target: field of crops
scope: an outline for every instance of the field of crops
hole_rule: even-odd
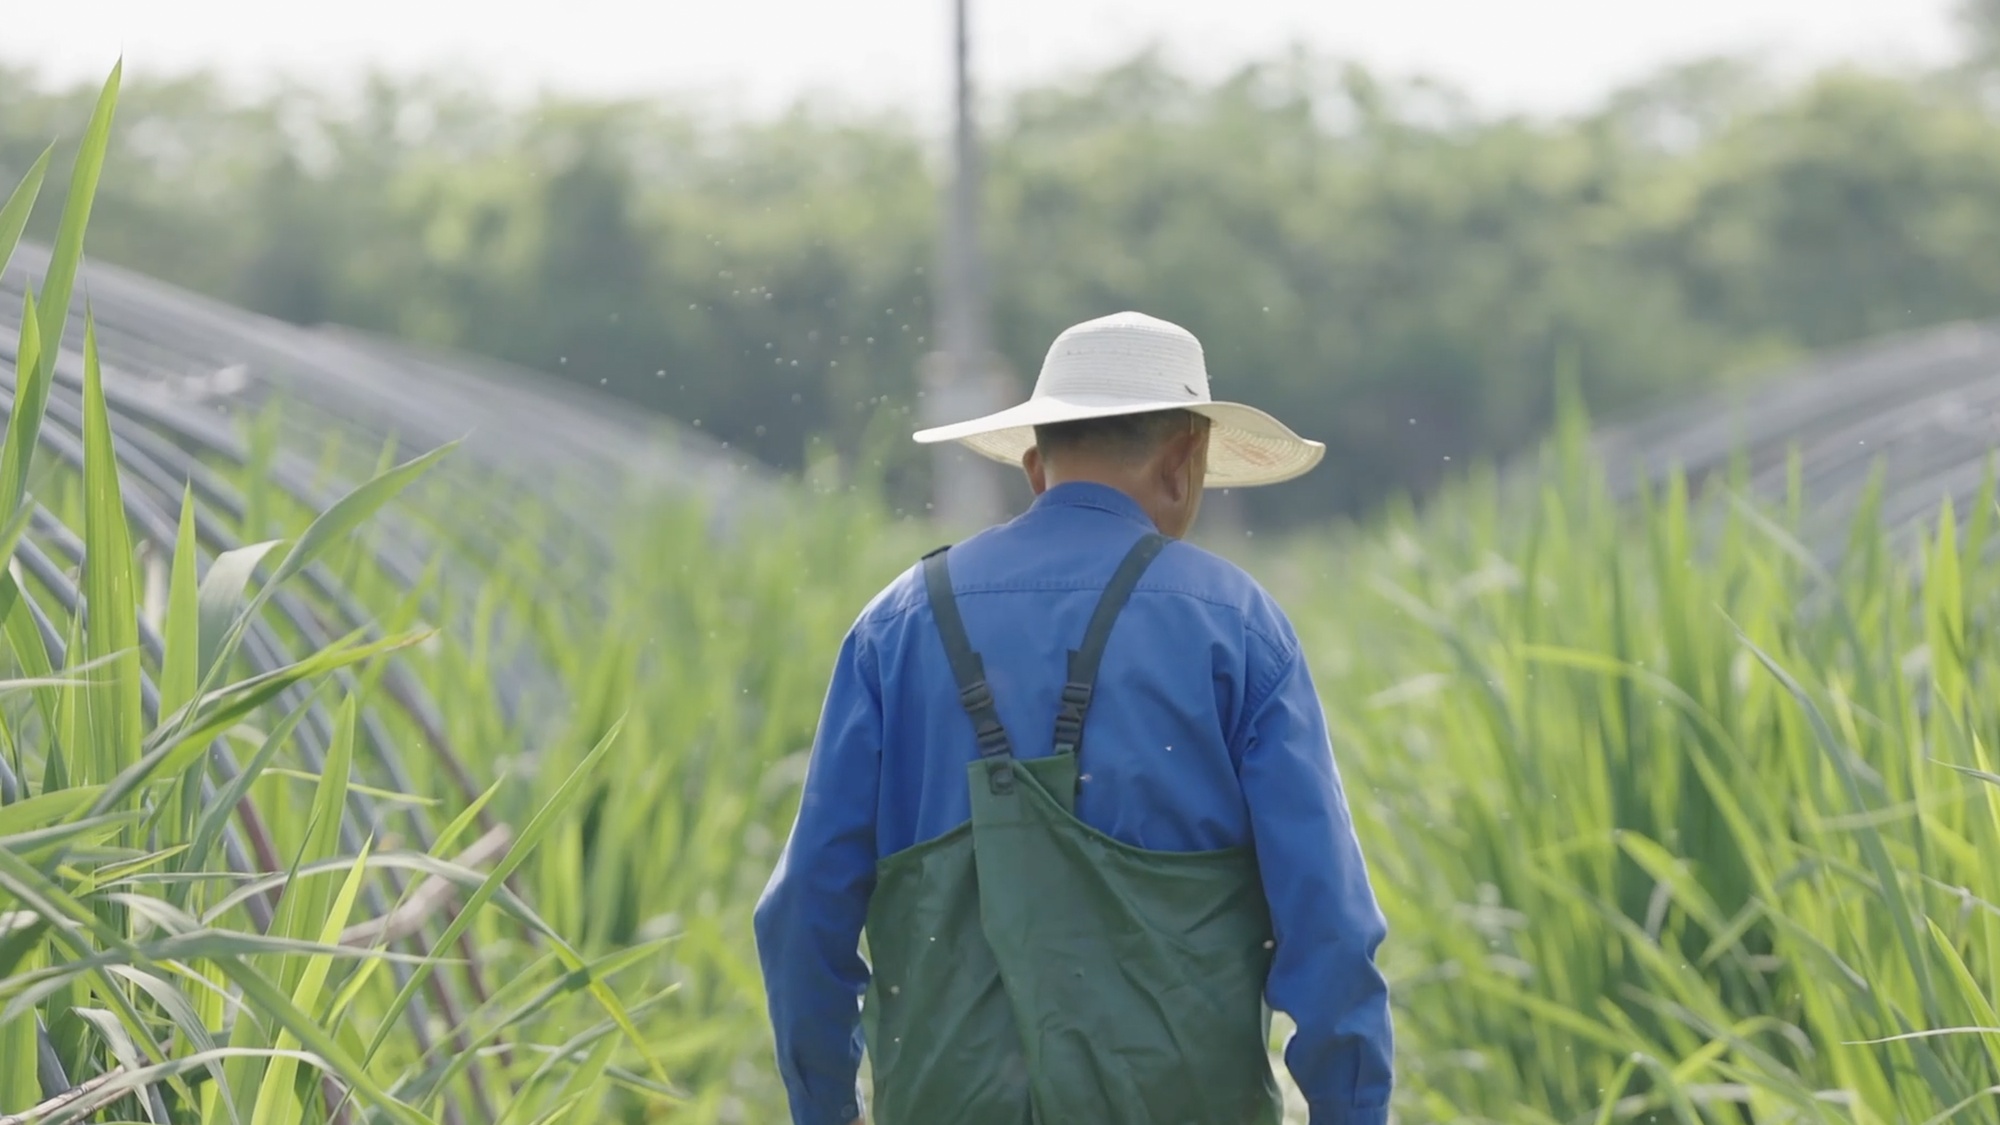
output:
[[[1921,558],[1892,557],[1868,506],[1836,572],[1824,571],[1789,533],[1811,498],[1759,512],[1719,486],[1695,503],[1669,485],[1629,512],[1613,508],[1571,432],[1536,504],[1475,481],[1422,520],[1400,519],[1339,550],[1298,547],[1268,567],[1309,641],[1388,911],[1410,1120],[1998,1121],[2000,814],[1992,623],[2000,598],[1990,562],[1995,506],[1990,485],[1963,524],[1947,509]]]
[[[241,418],[235,445],[191,447],[149,437],[107,400],[72,279],[93,171],[86,147],[58,244],[1,370],[13,377],[0,485],[10,566],[0,585],[6,671],[0,750],[0,1121],[279,1122],[780,1121],[748,914],[789,824],[826,672],[841,633],[869,596],[934,542],[928,529],[891,520],[860,496],[784,495],[720,535],[697,504],[636,496],[585,547],[555,499],[476,495],[444,471],[458,451],[284,448],[278,418]],[[1866,513],[1834,573],[1789,537],[1811,497],[1771,512],[1670,487],[1623,508],[1606,497],[1572,418],[1536,495],[1472,479],[1426,511],[1236,554],[1281,597],[1306,641],[1392,932],[1384,957],[1397,995],[1402,1121],[2000,1122],[2000,706],[1995,703],[1994,497],[1942,520],[1921,558],[1894,555]],[[0,251],[17,238],[39,174],[0,211]]]

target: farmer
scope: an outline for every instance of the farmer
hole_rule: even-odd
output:
[[[1285,1058],[1317,1125],[1379,1125],[1391,1091],[1391,1032],[1386,985],[1372,958],[1386,934],[1340,786],[1324,718],[1296,634],[1274,600],[1238,567],[1184,542],[1205,487],[1252,487],[1296,478],[1318,463],[1324,449],[1251,406],[1212,401],[1201,345],[1186,330],[1131,312],[1073,326],[1052,344],[1030,400],[992,416],[917,433],[918,442],[955,441],[1024,470],[1037,498],[1026,514],[924,558],[874,599],[847,634],[832,673],[796,823],[754,918],[780,1067],[796,1125],[845,1125],[862,1119],[858,1067],[867,1048],[876,1125],[1276,1125],[1283,1114],[1268,1055],[1269,1005],[1297,1023]]]

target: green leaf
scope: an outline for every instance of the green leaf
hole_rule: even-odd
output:
[[[41,334],[46,346],[37,366],[44,372],[52,374],[82,256],[85,233],[108,148],[110,131],[122,77],[122,59],[113,69],[103,87],[75,157],[68,196],[41,291]],[[16,416],[26,416],[29,439],[38,432],[50,382],[46,378],[37,380],[33,396],[17,391]],[[0,493],[0,501],[10,508],[17,500]]]
[[[365,644],[359,643],[359,633],[337,642],[293,664],[248,679],[202,697],[191,709],[199,719],[193,728],[177,732],[163,727],[154,733],[158,741],[148,741],[148,751],[177,744],[202,745],[236,727],[298,683],[312,681],[340,669],[421,643],[433,633],[428,630],[384,638]]]
[[[172,715],[194,699],[200,680],[197,523],[191,484],[184,489],[161,632],[162,652],[157,714]],[[201,810],[206,763],[198,759],[183,772],[173,790],[157,802],[157,820],[169,826],[177,839],[191,839]]]
[[[242,960],[222,957],[216,960],[221,969],[242,991],[249,1002],[276,1027],[293,1035],[313,1054],[325,1060],[329,1071],[359,1095],[363,1101],[385,1111],[401,1125],[428,1125],[424,1118],[409,1106],[387,1094],[369,1075],[364,1062],[354,1058],[308,1014],[299,1010],[289,997]]]
[[[1934,919],[1926,919],[1930,935],[1940,957],[1958,987],[1958,993],[1971,1009],[1973,1018],[1979,1021],[1979,1030],[1985,1037],[1985,1048],[1989,1056],[2000,1060],[2000,1013],[1986,995],[1987,982],[1982,982],[1967,964],[1951,938]]]
[[[134,944],[117,938],[107,930],[92,927],[105,949],[94,952],[70,929],[58,926],[51,930],[51,936],[69,946],[73,955],[42,970],[20,973],[0,981],[0,996],[11,998],[6,1008],[0,1010],[0,1022],[4,1022],[69,982],[121,966],[159,965],[203,959],[219,963],[231,959],[323,956],[351,962],[381,961],[415,965],[436,960],[409,955],[226,930],[211,929],[182,934],[169,934]],[[30,882],[13,878],[13,869],[0,869],[0,885],[11,891],[17,886],[26,886],[38,902],[52,898],[72,902]],[[255,1022],[248,1018],[238,1021],[240,1027]],[[73,907],[60,908],[73,914]]]
[[[248,600],[248,586],[256,567],[272,551],[283,543],[273,540],[228,551],[217,558],[199,585],[199,674],[205,678],[211,673],[223,651],[224,644]]]
[[[201,690],[205,695],[216,683],[241,642],[245,632],[265,604],[287,580],[317,561],[327,551],[346,537],[452,449],[456,443],[442,447],[371,480],[354,489],[317,517],[286,555],[270,581],[265,584],[228,627],[204,671]],[[193,713],[185,709],[171,723],[162,723],[163,728],[173,727],[169,740],[178,741],[187,734],[178,728],[192,721]],[[203,651],[208,651],[210,628],[204,623]]]
[[[393,852],[374,855],[370,867],[413,871],[441,880],[468,892],[478,891],[488,877],[483,872],[424,853]],[[333,858],[299,866],[295,874],[275,873],[245,881],[228,895],[208,907],[203,916],[205,923],[216,924],[226,912],[248,899],[301,878],[346,870],[349,864],[345,859]],[[567,943],[551,925],[515,894],[503,886],[490,901],[505,913],[568,952]]]
[[[530,988],[534,976],[525,974],[503,984],[490,1000],[440,1039],[434,1051],[466,1034],[476,1035],[465,1050],[456,1052],[446,1063],[406,1079],[392,1092],[421,1099],[447,1087],[476,1060],[478,1052],[510,1029],[544,1012],[559,998],[586,989],[592,981],[605,981],[627,968],[641,964],[658,955],[672,939],[663,939],[611,953],[580,969],[567,972],[509,1010],[500,1019],[491,1019],[487,1011],[514,1003],[514,997]]]
[[[1950,769],[1963,775],[1983,782],[1990,785],[2000,786],[2000,775],[1992,772],[1971,767],[1957,765],[1950,763],[1940,763]]]
[[[284,717],[269,734],[252,757],[200,813],[185,861],[187,870],[203,870],[221,839],[228,823],[252,786],[287,743],[296,727],[310,711],[315,701],[309,696]],[[176,903],[187,902],[187,888],[182,888],[175,896]]]
[[[103,786],[83,786],[39,794],[8,805],[0,806],[0,838],[65,823],[74,813],[87,807],[102,791]]]
[[[132,542],[124,511],[115,447],[104,397],[93,322],[87,316],[85,344],[84,428],[85,482],[84,537],[86,549],[83,583],[88,615],[82,655],[92,664],[105,664],[94,671],[86,690],[85,719],[89,745],[80,757],[90,767],[83,777],[87,784],[109,780],[138,760],[142,735],[141,676]]]
[[[1924,587],[1925,616],[1933,683],[1944,707],[1956,713],[1967,684],[1966,666],[1969,656],[1966,643],[1960,555],[1957,540],[1958,521],[1949,497],[1942,502],[1936,538],[1926,557],[1927,569]]]
[[[497,794],[506,781],[504,777],[496,780],[443,828],[438,832],[431,845],[431,854],[441,856],[453,848],[459,838],[477,822],[479,816]]]
[[[202,670],[200,640],[201,635],[195,509],[191,485],[185,489],[180,514],[166,610],[162,630],[163,656],[159,690],[159,714],[172,715],[196,696]]]
[[[75,820],[0,836],[0,847],[31,863],[39,863],[48,853],[65,851],[73,845],[96,844],[118,835],[125,826],[138,820],[140,814],[136,809]]]
[[[529,1125],[554,1125],[576,1110],[584,1101],[588,1094],[579,1093],[557,1103],[532,1121]]]
[[[36,1017],[31,1013],[20,1018],[0,1021],[0,1091],[39,1091],[39,1029]],[[36,914],[16,912],[0,915],[0,980],[8,979],[18,971],[33,971],[43,963],[48,920]]]
[[[458,443],[453,441],[375,477],[352,491],[331,506],[308,527],[282,562],[267,589],[278,586],[316,562],[329,550],[352,534],[367,520],[454,449]]]
[[[110,926],[32,864],[29,849],[19,841],[39,833],[28,833],[8,839],[0,839],[0,887],[28,908],[53,923],[50,936],[80,957],[89,955],[92,948],[83,941],[84,934],[93,937],[99,946],[127,954],[131,947],[122,934]],[[97,826],[89,821],[58,826],[44,831],[78,833]],[[11,979],[0,982],[0,990],[15,982]]]
[[[92,1096],[63,1106],[34,1121],[32,1125],[70,1125],[81,1122],[105,1106],[142,1088],[212,1068],[231,1059],[247,1056],[268,1059],[284,1055],[331,1073],[325,1060],[308,1052],[281,1052],[268,1048],[217,1048],[154,1064],[138,1071],[120,1073],[95,1089]],[[237,1120],[232,1109],[229,1120]]]
[[[5,442],[0,444],[0,510],[12,511],[22,500],[33,454],[36,448],[82,252],[83,237],[108,146],[110,126],[122,72],[122,62],[115,66],[103,89],[79,147],[71,176],[70,189],[38,301],[29,293],[25,301],[13,407],[9,412]]]
[[[449,948],[470,925],[487,902],[491,901],[508,879],[553,830],[584,791],[588,779],[616,741],[622,727],[623,719],[614,724],[574,769],[522,831],[520,836],[434,945],[434,954]],[[428,964],[413,972],[385,1013],[377,1032],[363,1056],[371,1060],[386,1044],[394,1024],[402,1018],[416,992],[427,981],[432,970]],[[664,1071],[618,999],[598,982],[593,982],[591,993],[645,1055],[663,1082]]]
[[[575,1079],[577,1070],[586,1071],[593,1077],[610,1063],[610,1050],[617,1044],[609,1037],[617,1028],[613,1022],[607,1021],[578,1033],[562,1044],[545,1052],[542,1061],[520,1086],[523,1092],[535,1090],[564,1062],[571,1060],[580,1053],[586,1053],[584,1065],[567,1072],[566,1079]],[[516,1098],[507,1108],[495,1125],[510,1125],[528,1105],[526,1098]],[[558,1094],[570,1084],[566,1081],[557,1087]]]
[[[22,670],[32,677],[48,679],[54,677],[54,669],[43,635],[28,601],[10,573],[0,569],[0,617],[9,645]],[[60,788],[67,783],[60,773],[67,745],[59,739],[61,729],[61,694],[52,688],[36,691],[36,701],[44,727],[55,737],[44,754],[50,776],[45,774],[44,788]]]
[[[415,795],[381,787],[361,784],[349,781],[348,788],[350,794],[365,796],[383,804],[411,806],[421,808],[433,808],[444,803],[438,798]],[[318,786],[325,774],[283,767],[273,767],[266,772],[270,776],[303,782],[313,786]]]
[[[120,1066],[127,1071],[142,1070],[148,1061],[142,1058],[134,1041],[112,1011],[97,1008],[78,1007],[71,1009],[71,1014],[89,1024],[103,1040]],[[138,1099],[150,1125],[167,1125],[154,1114],[150,1098],[143,1095]]]
[[[0,509],[12,510],[20,505],[25,497],[25,487],[38,439],[40,415],[34,404],[46,401],[46,385],[53,373],[44,371],[40,361],[42,346],[36,299],[31,291],[23,296],[24,308],[17,351],[14,402],[8,413],[4,441],[0,441]]]
[[[202,928],[200,922],[191,915],[167,901],[138,893],[104,890],[100,888],[120,884],[143,867],[155,866],[182,849],[177,848],[147,857],[136,865],[122,865],[125,869],[113,874],[108,874],[94,884],[97,889],[90,892],[108,901],[114,901],[128,907],[130,915],[137,921],[143,922],[166,934],[183,935],[194,933]]]
[[[43,182],[54,151],[53,144],[43,151],[4,205],[0,205],[0,273],[4,273],[29,218]]]
[[[270,932],[283,937],[305,939],[321,931],[331,895],[323,881],[301,877],[306,866],[335,855],[346,806],[347,785],[351,767],[356,705],[352,696],[342,701],[333,740],[299,848],[289,868]],[[277,1098],[291,1098],[293,1072],[277,1073],[283,1062],[271,1063],[272,1073],[258,1075],[262,1063],[245,1059],[232,1065],[231,1083],[242,1090],[256,1085],[260,1092],[252,1117],[252,1125],[293,1125],[292,1109]],[[286,959],[258,966],[280,988],[292,992],[296,1003],[298,988],[309,972],[311,962]],[[231,1044],[243,1047],[255,1043],[264,1030],[250,1027],[247,1020],[237,1025]],[[279,1046],[299,1046],[298,1041],[279,1034]]]
[[[1728,921],[1695,872],[1690,869],[1687,862],[1641,834],[1619,829],[1614,838],[1622,850],[1660,886],[1672,891],[1672,899],[1709,932],[1720,932],[1728,926]]]
[[[195,1057],[207,1059],[204,1067],[222,1105],[226,1120],[233,1123],[241,1120],[231,1092],[224,1081],[224,1069],[220,1058],[209,1058],[219,1047],[199,1013],[186,995],[167,980],[147,970],[133,966],[113,965],[105,970],[112,976],[130,983],[145,993],[167,1016],[176,1032],[194,1049]],[[165,1081],[175,1076],[162,1074],[158,1080]]]
[[[34,509],[32,499],[27,499],[22,502],[13,515],[0,530],[0,570],[4,570],[11,562],[20,540],[31,522]]]
[[[271,1062],[253,1111],[252,1125],[299,1125],[303,1117],[303,1108],[295,1096],[298,1061],[282,1057]],[[336,946],[350,916],[367,870],[372,841],[365,843],[330,908],[320,921],[319,939],[322,945]],[[320,999],[333,963],[332,957],[316,956],[307,959],[292,998],[299,1010],[317,1018],[320,1014]],[[280,1035],[275,1045],[282,1051],[303,1046],[289,1031]],[[351,744],[351,715],[349,737]]]
[[[349,665],[421,642],[428,632],[386,638],[366,645],[356,643],[359,634],[346,638],[299,661],[207,694],[155,729],[145,740],[141,758],[108,785],[102,803],[114,806],[157,773],[178,774],[205,752],[211,740],[237,727],[242,721],[276,699],[295,684],[310,681]]]
[[[289,878],[274,921],[274,932],[286,936],[305,938],[320,930],[333,894],[324,881],[297,878],[303,867],[338,855],[341,830],[345,817],[352,760],[357,709],[356,701],[349,695],[340,704],[334,734],[299,849],[292,862]],[[286,987],[293,987],[304,967],[288,963],[277,979]]]

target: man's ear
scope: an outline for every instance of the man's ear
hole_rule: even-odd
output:
[[[1175,434],[1162,448],[1158,462],[1161,484],[1172,502],[1178,504],[1184,502],[1189,494],[1191,480],[1188,470],[1205,437],[1203,431],[1192,429]]]
[[[1023,455],[1021,463],[1034,496],[1041,496],[1047,489],[1046,467],[1038,446],[1031,445]]]

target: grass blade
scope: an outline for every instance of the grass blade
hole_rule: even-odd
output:
[[[281,1057],[270,1063],[253,1112],[252,1125],[296,1125],[303,1120],[303,1107],[295,1096],[298,1061]],[[324,917],[319,933],[321,945],[336,946],[350,916],[367,870],[371,844],[365,844]],[[333,964],[332,957],[317,956],[307,959],[292,998],[298,1009],[310,1015],[319,1012],[321,995]],[[298,1048],[302,1045],[290,1032],[279,1035],[276,1045],[280,1051]]]
[[[86,317],[84,410],[86,559],[84,583],[89,619],[84,638],[83,657],[95,666],[84,702],[89,744],[82,757],[90,766],[83,779],[90,784],[111,779],[138,759],[142,728],[139,644],[132,544],[125,518],[114,442],[103,392],[94,325]]]
[[[39,436],[40,413],[36,403],[45,402],[47,381],[52,377],[52,369],[46,372],[41,364],[42,342],[37,303],[33,293],[28,291],[23,298],[23,310],[17,351],[14,402],[9,411],[4,440],[0,442],[0,507],[10,511],[20,506],[25,496],[26,483]]]
[[[204,681],[215,668],[231,630],[242,613],[248,598],[247,589],[255,568],[270,552],[282,545],[280,541],[269,541],[226,552],[217,558],[200,584],[198,597],[199,641],[199,674]]]
[[[171,716],[196,696],[202,670],[200,640],[201,631],[194,499],[191,486],[185,489],[180,513],[165,616],[162,628],[163,655],[159,689],[159,714]]]
[[[266,738],[252,758],[200,813],[186,857],[187,870],[201,870],[206,866],[222,838],[226,825],[254,783],[265,771],[313,705],[313,700],[308,698],[282,719]]]
[[[17,186],[4,205],[0,205],[0,273],[4,273],[26,225],[42,185],[54,151],[52,144],[43,151]]]
[[[109,145],[110,130],[122,78],[122,59],[112,70],[101,91],[75,157],[68,195],[41,293],[41,334],[46,347],[37,366],[45,373],[52,374],[83,253],[83,241]],[[47,378],[37,379],[33,396],[18,391],[15,415],[26,417],[26,431],[30,439],[38,432],[49,386]]]

